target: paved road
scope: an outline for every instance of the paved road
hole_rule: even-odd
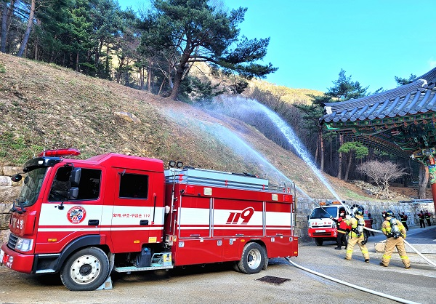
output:
[[[317,276],[290,265],[285,259],[273,259],[268,269],[258,274],[248,275],[235,272],[229,264],[210,265],[205,267],[189,267],[168,272],[160,271],[149,273],[136,273],[114,278],[113,289],[93,292],[72,292],[67,290],[56,276],[32,276],[14,272],[4,267],[0,267],[0,303],[185,303],[189,304],[204,303],[375,303],[395,303],[395,301],[387,299],[348,287]],[[359,249],[355,248],[353,260],[349,261],[344,260],[345,250],[334,250],[335,244],[327,242],[324,246],[318,247],[313,242],[300,244],[300,256],[290,259],[300,265],[344,281],[419,303],[435,303],[436,268],[429,265],[418,256],[410,252],[412,268],[408,270],[404,269],[398,255],[394,255],[390,266],[385,268],[378,265],[382,254],[375,252],[374,244],[384,238],[380,235],[369,239],[368,247],[372,258],[369,264],[365,263]],[[431,227],[422,230],[418,228],[410,230],[408,239],[412,244],[417,238],[436,245],[432,238],[436,227]],[[281,284],[274,284],[258,281],[265,276],[289,279]],[[429,259],[436,263],[436,254],[425,254]]]

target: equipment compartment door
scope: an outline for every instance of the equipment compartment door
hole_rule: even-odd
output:
[[[291,235],[291,223],[292,217],[291,208],[292,204],[285,202],[268,202],[266,205],[266,236],[276,236],[285,235],[287,236]]]
[[[179,207],[179,217],[178,221],[179,237],[182,238],[210,237],[210,209],[211,199],[207,197],[180,196],[181,201]]]
[[[214,198],[214,211],[213,232],[214,236],[226,236],[230,237],[247,236],[263,236],[263,202],[257,201],[244,201],[232,199],[228,199]]]

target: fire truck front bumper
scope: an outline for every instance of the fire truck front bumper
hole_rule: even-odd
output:
[[[32,272],[32,270],[34,259],[34,255],[27,255],[16,252],[9,248],[4,243],[0,250],[0,265],[3,265],[11,269],[19,272],[30,273]]]
[[[336,238],[337,234],[337,229],[335,228],[309,228],[308,231],[309,237],[313,237],[313,238],[317,237],[330,238]]]

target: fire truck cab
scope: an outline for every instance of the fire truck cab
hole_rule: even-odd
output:
[[[335,201],[331,202],[321,202],[318,207],[314,208],[311,213],[308,217],[308,231],[309,237],[312,237],[314,239],[317,246],[322,246],[324,241],[336,241],[337,233],[337,227],[336,223],[333,219],[338,219],[340,209],[346,209],[339,201]],[[348,212],[345,210],[348,219]]]
[[[235,262],[235,268],[244,273],[256,273],[267,267],[269,258],[298,256],[298,238],[295,233],[295,207],[294,196],[285,191],[271,191],[268,187],[268,181],[248,174],[238,174],[179,166],[165,170],[161,160],[110,153],[83,160],[63,158],[69,155],[80,155],[79,151],[71,149],[45,151],[25,164],[23,170],[25,174],[21,193],[13,205],[9,227],[11,233],[8,241],[0,248],[0,264],[17,271],[31,274],[48,273],[59,273],[63,283],[69,290],[91,290],[112,288],[110,273],[169,269],[179,266],[223,262]],[[11,178],[18,182],[22,174],[17,174]]]

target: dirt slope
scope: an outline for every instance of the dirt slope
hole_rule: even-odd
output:
[[[58,66],[23,59],[0,53],[0,165],[21,165],[29,158],[45,149],[76,147],[82,152],[81,158],[109,152],[123,153],[162,159],[166,162],[170,160],[180,160],[190,166],[235,172],[250,172],[270,179],[274,184],[289,185],[289,181],[271,168],[271,164],[292,181],[312,198],[334,198],[301,159],[273,143],[252,127],[241,122],[229,119],[225,121],[214,118],[199,109],[183,103],[170,101],[145,92],[125,87],[113,82],[89,77]],[[367,199],[362,191],[353,185],[328,177],[331,183],[342,199]],[[252,156],[256,153],[260,153],[260,157]],[[121,116],[125,112],[129,116]]]

